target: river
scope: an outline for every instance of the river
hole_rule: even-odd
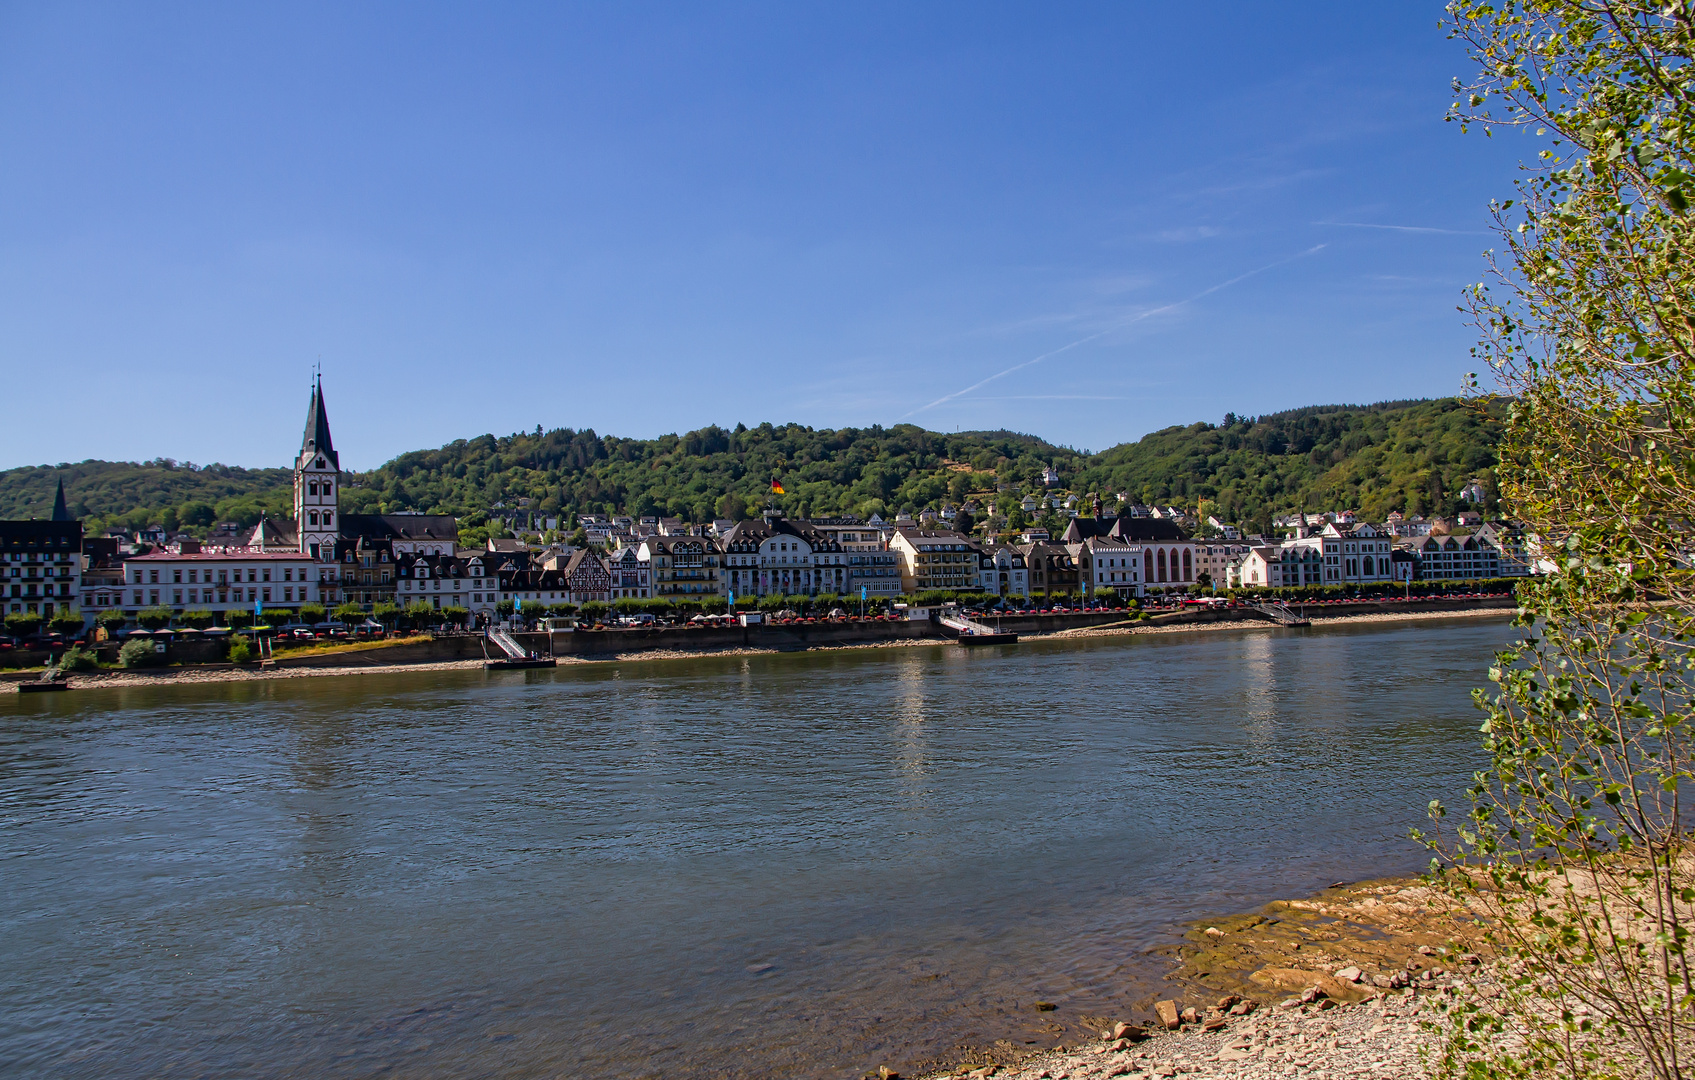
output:
[[[1405,838],[1432,797],[1454,798],[1478,763],[1478,721],[1467,696],[1512,630],[1502,620],[1156,635],[965,650],[954,645],[570,666],[543,672],[440,672],[92,690],[0,700],[0,1076],[847,1077],[1003,1038],[1043,1046],[1080,1037],[1088,1019],[1126,1015],[1156,992],[1166,962],[1148,951],[1173,940],[1182,921],[1422,866],[1426,856]]]

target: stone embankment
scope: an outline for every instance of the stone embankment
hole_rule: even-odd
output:
[[[1327,1080],[1351,1077],[1424,1078],[1429,1054],[1440,1047],[1427,1022],[1441,1019],[1441,1006],[1458,995],[1495,993],[1481,966],[1479,924],[1440,893],[1417,880],[1338,885],[1306,900],[1276,901],[1257,912],[1194,922],[1179,945],[1161,951],[1175,959],[1169,995],[1151,1003],[1150,1015],[1128,1017],[1102,1029],[1100,1041],[1013,1056],[982,1052],[931,1076],[1005,1080],[1092,1080],[1112,1077],[1241,1080],[1291,1076]],[[1035,1008],[1061,1010],[1066,1004],[1041,1002]]]
[[[956,635],[932,622],[883,620],[711,628],[661,627],[515,635],[524,646],[561,659],[608,660],[663,659],[702,654],[743,654],[942,643]],[[1086,612],[1026,616],[996,620],[1000,627],[1027,638],[1097,636],[1276,626],[1249,608],[1214,610],[1189,609],[1156,614],[1146,620],[1126,620],[1123,613]],[[480,637],[470,634],[375,643],[371,648],[328,652],[284,650],[262,675],[272,678],[275,668],[308,668],[323,674],[413,666],[420,670],[483,657]],[[1444,600],[1378,601],[1312,606],[1304,612],[1315,621],[1330,624],[1505,614],[1514,606],[1510,596]],[[224,641],[187,639],[169,644],[165,670],[116,674],[111,681],[160,681],[199,672],[219,680],[261,675],[259,665],[219,664],[228,646]],[[50,654],[19,651],[0,655],[0,684],[1,693],[19,681],[32,678]],[[116,663],[118,645],[114,642],[96,647],[97,656],[105,664]]]

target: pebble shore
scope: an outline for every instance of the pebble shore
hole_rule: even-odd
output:
[[[1269,1080],[1296,1077],[1306,1080],[1343,1080],[1347,1078],[1387,1078],[1419,1080],[1428,1076],[1427,1059],[1438,1050],[1438,1035],[1422,1025],[1441,1016],[1429,999],[1448,990],[1418,991],[1410,988],[1388,992],[1361,1003],[1339,1004],[1328,998],[1291,1006],[1263,1005],[1211,1032],[1193,1023],[1178,1031],[1148,1032],[1141,1040],[1104,1040],[1085,1046],[1042,1053],[1013,1066],[965,1067],[929,1074],[935,1080],[963,1077],[977,1080],[1098,1080],[1122,1077],[1131,1080],[1168,1080],[1179,1076],[1196,1080]]]

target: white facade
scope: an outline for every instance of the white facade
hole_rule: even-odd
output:
[[[1080,586],[1103,591],[1112,590],[1123,596],[1141,596],[1145,594],[1144,575],[1148,545],[1126,543],[1104,537],[1095,537],[1067,546],[1078,569]]]
[[[124,583],[115,589],[118,604],[103,604],[105,590],[96,590],[94,611],[115,605],[132,615],[142,608],[162,606],[180,610],[209,610],[218,615],[234,610],[250,611],[256,606],[298,607],[301,603],[320,602],[316,563],[308,553],[168,553],[137,556],[124,562]]]

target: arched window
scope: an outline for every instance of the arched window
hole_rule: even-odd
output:
[[[309,524],[316,525],[318,520],[318,516],[316,511],[312,511],[308,513]]]
[[[332,514],[326,511],[323,515],[323,524],[327,527],[332,524]]]
[[[307,486],[309,495],[316,496],[318,492],[318,490],[316,482],[309,482]]]
[[[1374,562],[1371,556],[1366,556],[1363,560],[1363,576],[1374,576]]]
[[[1159,549],[1156,562],[1157,568],[1157,581],[1164,582],[1167,580],[1167,572],[1166,553],[1164,549]]]
[[[1192,552],[1188,549],[1183,550],[1183,580],[1186,582],[1192,581],[1193,577],[1192,570]]]
[[[1151,582],[1155,580],[1154,575],[1154,557],[1151,550],[1145,550],[1144,555],[1144,573],[1143,578],[1144,582]]]

